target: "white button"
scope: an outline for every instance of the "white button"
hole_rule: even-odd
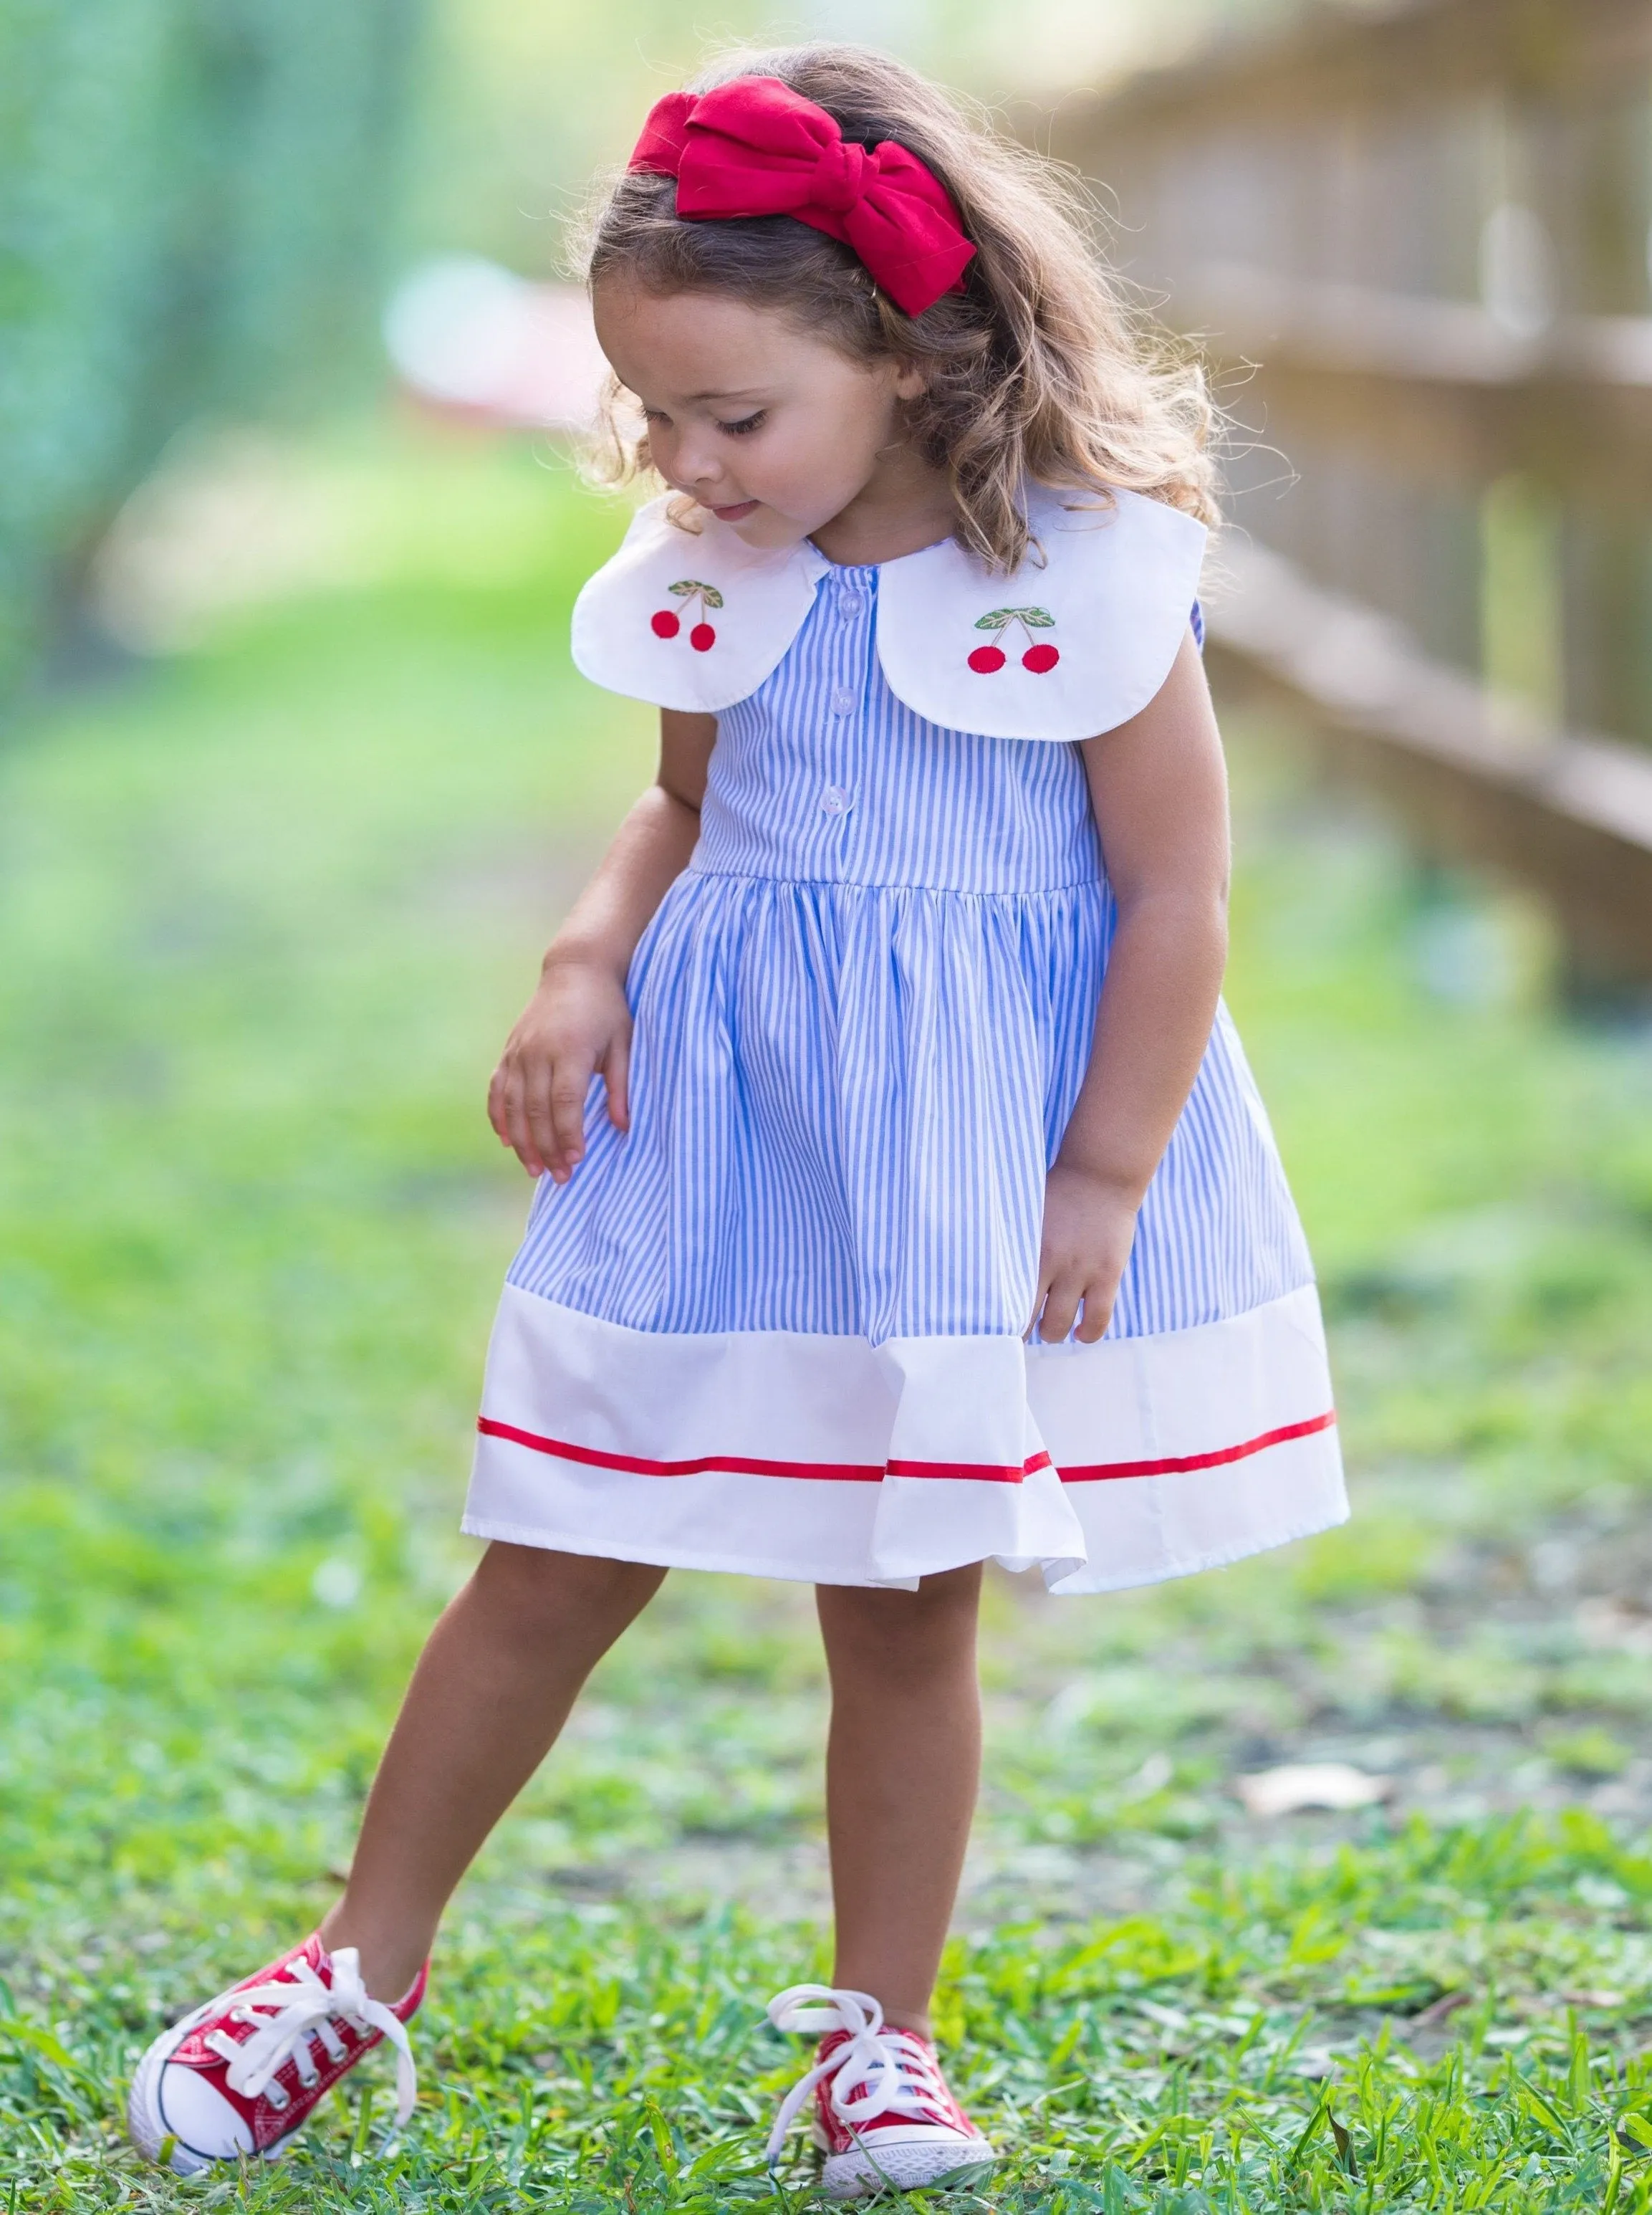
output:
[[[823,789],[820,800],[820,807],[830,816],[841,815],[849,808],[851,802],[847,791],[835,785],[829,785]]]
[[[864,609],[866,595],[858,586],[845,586],[841,592],[841,602],[846,613],[853,615],[860,613]]]
[[[831,709],[834,715],[845,715],[852,713],[854,704],[854,696],[848,690],[838,690],[832,694],[830,703]]]

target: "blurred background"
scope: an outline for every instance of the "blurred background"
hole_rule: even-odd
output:
[[[599,169],[624,158],[647,103],[726,44],[813,36],[878,38],[994,100],[1007,84],[1002,20],[979,0],[844,0],[787,14],[750,4],[703,19],[662,0],[630,0],[617,12],[494,0],[301,0],[284,8],[244,0],[207,9],[157,0],[80,0],[62,9],[11,0],[0,20],[0,181],[7,207],[0,428],[9,461],[0,504],[0,651],[12,685],[47,641],[81,629],[88,564],[120,506],[182,431],[213,424],[289,423],[370,402],[384,384],[380,326],[393,285],[420,273],[391,324],[437,398],[535,416],[535,371],[559,350],[544,333],[537,347],[508,281],[566,275],[566,230]],[[1100,8],[1049,0],[1032,27],[1017,27],[1013,85],[1049,104],[1144,56],[1190,48],[1214,23],[1267,19],[1267,0],[1111,0]]]
[[[623,158],[647,102],[731,40],[864,37],[946,78],[1092,181],[1104,244],[1153,312],[1202,348],[1229,419],[1233,515],[1212,578],[1211,660],[1234,769],[1238,858],[1231,993],[1320,1261],[1357,1519],[1345,1532],[1190,1584],[1081,1605],[995,1580],[986,1646],[990,1771],[943,2014],[954,2036],[1025,2003],[1018,2061],[985,2068],[982,2099],[1041,2098],[1086,2007],[1112,2024],[1043,2126],[1081,2152],[1099,2129],[1129,2175],[1107,2208],[1208,2204],[1131,2196],[1178,2130],[1215,2177],[1201,2060],[1244,2034],[1250,2096],[1288,2115],[1378,2040],[1374,2099],[1422,2098],[1436,2062],[1485,2095],[1452,2159],[1478,2160],[1509,2061],[1569,2117],[1649,2034],[1652,1775],[1652,18],[1619,0],[1037,0],[1013,19],[977,0],[828,0],[788,12],[550,0],[0,0],[0,2175],[20,2208],[130,2205],[112,2126],[112,2073],[159,2021],[325,1905],[407,1667],[469,1555],[455,1532],[486,1327],[527,1193],[484,1126],[485,1082],[548,934],[651,763],[647,715],[578,681],[565,648],[568,604],[626,518],[578,481],[573,450],[600,371],[565,259],[590,172]],[[713,2067],[676,1932],[714,1917],[739,2022],[770,1966],[802,1973],[792,1919],[824,1899],[818,1760],[823,1692],[806,1592],[680,1577],[612,1660],[456,1911],[440,2050],[465,2091],[444,2144],[471,2159],[564,2036],[597,2041],[555,2096],[556,2159],[605,2139],[618,2068]],[[1536,2193],[1562,2172],[1604,2205],[1583,2121],[1577,2144],[1522,2143]],[[1113,2061],[1161,2120],[1140,2144],[1108,2120]],[[1070,1979],[1025,1997],[1027,1931]],[[308,2168],[285,2206],[355,2204]]]

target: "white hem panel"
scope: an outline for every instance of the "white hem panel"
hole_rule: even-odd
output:
[[[1317,1298],[1311,1285],[1240,1316],[1171,1334],[1045,1348],[1001,1337],[898,1339],[875,1348],[859,1337],[794,1333],[664,1334],[610,1323],[506,1285],[490,1350],[480,1438],[463,1526],[471,1535],[612,1558],[834,1584],[909,1586],[921,1576],[989,1558],[1013,1569],[1040,1566],[1051,1591],[1078,1594],[1152,1582],[1238,1558],[1340,1522],[1347,1515]]]

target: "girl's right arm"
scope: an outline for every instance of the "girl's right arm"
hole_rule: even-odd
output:
[[[646,925],[692,854],[717,725],[715,716],[663,710],[659,770],[656,782],[629,811],[601,865],[545,954],[539,985],[508,1040],[489,1089],[487,1115],[502,1144],[513,1148],[529,1175],[566,1182],[584,1153],[584,1105],[593,1073],[602,1073],[611,1120],[621,1131],[628,1127],[627,1077],[632,1024],[625,989],[631,958]]]

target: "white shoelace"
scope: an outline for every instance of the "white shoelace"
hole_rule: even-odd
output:
[[[369,2028],[380,2031],[397,2047],[397,2122],[405,2125],[413,2110],[416,2092],[416,2072],[407,2028],[388,2006],[370,1997],[362,1979],[358,1948],[343,1947],[331,1955],[331,1985],[303,1960],[291,1962],[282,1979],[248,1987],[236,1996],[230,2019],[254,2025],[253,2034],[239,2043],[223,2030],[210,2033],[204,2042],[230,2062],[226,2079],[231,2090],[251,2100],[266,2094],[278,2111],[288,2104],[291,2095],[274,2080],[291,2059],[303,2085],[315,2085],[319,2077],[309,2042],[316,2040],[333,2063],[346,2059],[347,2050],[334,2025],[340,2019],[364,2036]]]
[[[784,2031],[850,2031],[851,2036],[802,2077],[781,2102],[766,2152],[770,2168],[778,2164],[787,2132],[819,2083],[831,2077],[829,2098],[835,2112],[850,2131],[875,2116],[892,2111],[932,2124],[950,2108],[950,2097],[935,2061],[924,2043],[915,2035],[884,2027],[881,2004],[873,1996],[848,1989],[802,1984],[787,1989],[768,2003],[768,2016],[775,2028]]]

